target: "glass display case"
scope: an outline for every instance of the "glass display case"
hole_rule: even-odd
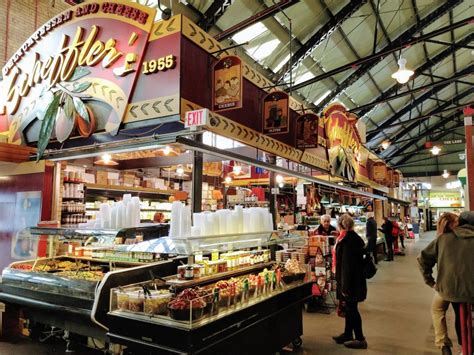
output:
[[[10,286],[53,294],[61,294],[66,296],[90,300],[94,298],[94,293],[97,286],[107,272],[126,268],[160,260],[160,256],[153,253],[134,253],[125,251],[115,243],[123,243],[129,240],[140,241],[145,230],[150,233],[150,227],[114,230],[73,229],[61,228],[43,228],[31,227],[21,231],[18,238],[28,240],[30,245],[35,245],[36,258],[14,262],[2,271],[2,287]]]
[[[274,261],[272,255],[278,245],[292,245],[305,242],[308,236],[283,232],[255,233],[181,238],[160,238],[159,243],[154,241],[137,244],[132,247],[141,250],[161,251],[167,248],[171,251],[188,256],[188,265],[179,265],[174,275],[110,289],[110,310],[108,314],[109,337],[112,342],[125,345],[133,351],[157,351],[165,349],[172,352],[186,353],[203,351],[224,352],[228,343],[237,344],[244,335],[239,328],[253,332],[252,340],[267,338],[271,340],[267,344],[251,345],[257,350],[267,351],[281,347],[300,337],[302,333],[302,304],[311,294],[310,268],[302,260],[297,270],[285,268],[285,264]],[[281,335],[275,339],[275,332]]]

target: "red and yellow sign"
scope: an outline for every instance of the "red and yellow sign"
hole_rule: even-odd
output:
[[[130,108],[128,104],[133,95],[137,77],[142,76],[154,79],[163,77],[178,64],[179,42],[176,51],[170,52],[170,47],[162,51],[153,51],[155,46],[148,41],[154,25],[155,9],[123,0],[107,1],[98,0],[78,5],[58,15],[39,28],[10,59],[2,70],[3,80],[2,87],[4,95],[0,98],[0,114],[6,114],[8,123],[8,143],[23,144],[37,142],[40,156],[53,136],[61,143],[77,132],[81,136],[86,137],[99,130],[104,130],[113,135],[117,134],[121,124]],[[152,55],[145,57],[148,52]]]
[[[323,112],[326,122],[326,131],[329,141],[329,157],[333,175],[337,175],[353,181],[356,179],[356,173],[358,170],[358,162],[360,158],[359,154],[361,147],[360,137],[355,126],[356,121],[355,116],[348,113],[346,108],[339,104],[331,104]]]

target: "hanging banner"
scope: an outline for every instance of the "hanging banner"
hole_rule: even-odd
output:
[[[355,116],[348,113],[345,107],[339,104],[332,104],[323,110],[323,114],[326,119],[326,131],[330,143],[329,158],[333,175],[341,176],[349,180],[355,181],[358,168],[358,158],[361,147],[360,137],[355,126],[356,122]]]
[[[213,78],[212,103],[213,111],[223,111],[231,109],[242,108],[242,63],[240,58],[236,56],[226,56],[221,59],[214,65],[212,70]]]
[[[315,114],[310,113],[302,115],[297,119],[296,124],[296,148],[302,149],[317,148],[318,144],[319,117]]]
[[[265,96],[263,103],[263,133],[269,135],[274,134],[289,133],[289,97],[287,93],[280,91],[275,91]]]

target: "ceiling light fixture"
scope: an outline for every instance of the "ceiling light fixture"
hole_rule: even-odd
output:
[[[94,164],[98,165],[111,166],[115,166],[119,164],[119,163],[113,160],[111,155],[106,153],[107,154],[103,154],[99,160],[94,161]]]
[[[384,140],[381,144],[382,148],[385,150],[390,146],[391,142],[388,140]]]
[[[450,175],[450,174],[445,168],[444,171],[442,175],[443,178],[447,179]]]
[[[233,173],[236,175],[240,175],[240,174],[242,170],[242,166],[240,165],[235,164],[233,167]]]
[[[167,145],[166,145],[163,150],[163,154],[166,156],[168,156],[171,152],[171,148]]]
[[[230,176],[226,176],[224,180],[225,182],[225,184],[230,184],[232,182],[232,178]]]
[[[275,179],[276,183],[278,183],[279,184],[284,182],[284,179],[282,175],[276,175]]]
[[[181,164],[177,166],[176,172],[178,176],[182,176],[184,173],[184,169],[183,164],[182,166]]]
[[[279,188],[283,188],[284,187],[284,183],[282,182],[278,184]]]
[[[405,58],[400,57],[398,61],[398,63],[399,67],[397,71],[391,75],[392,78],[397,80],[398,83],[403,84],[407,83],[412,75],[415,73],[411,70],[406,68],[406,64],[407,62]]]
[[[431,150],[431,153],[434,155],[438,155],[440,152],[441,150],[442,149],[437,146],[433,146]]]

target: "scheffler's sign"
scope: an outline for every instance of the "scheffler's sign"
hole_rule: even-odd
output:
[[[138,75],[157,75],[157,73],[175,68],[178,52],[166,54],[147,62],[143,60],[153,26],[156,10],[148,7],[122,0],[112,1],[95,1],[81,4],[58,15],[39,28],[20,48],[6,64],[2,70],[3,79],[0,100],[0,114],[7,115],[9,143],[21,144],[38,142],[38,156],[42,155],[51,138],[55,138],[62,143],[77,131],[78,135],[86,137],[97,131],[104,130],[113,135],[117,134],[126,112]]]

